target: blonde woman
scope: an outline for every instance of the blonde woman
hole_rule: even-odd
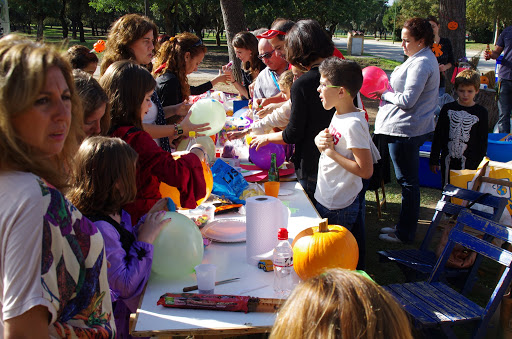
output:
[[[97,228],[78,211],[60,192],[66,185],[70,161],[77,148],[77,141],[83,137],[82,125],[83,119],[78,97],[73,82],[70,65],[59,52],[49,47],[12,35],[0,40],[0,139],[0,254],[0,307],[2,314],[0,325],[0,338],[63,338],[78,337],[115,338],[116,332],[107,278],[107,266],[103,239]]]
[[[298,285],[293,291],[279,312],[270,335],[270,339],[310,339],[314,338],[323,339],[359,338],[376,339],[412,339],[410,324],[406,314],[389,293],[372,281],[356,272],[342,269],[331,269]]]

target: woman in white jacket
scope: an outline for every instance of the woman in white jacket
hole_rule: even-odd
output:
[[[399,220],[395,226],[381,229],[380,240],[392,242],[412,242],[415,236],[419,214],[420,200],[419,177],[419,148],[429,137],[435,128],[434,115],[438,102],[439,72],[437,60],[431,49],[434,36],[432,28],[427,20],[420,18],[414,18],[406,21],[402,30],[402,46],[405,54],[409,57],[404,63],[395,69],[390,78],[390,88],[382,93],[376,93],[382,100],[375,122],[375,134],[379,135],[379,142],[387,143],[395,171],[396,178],[402,189],[402,202]]]

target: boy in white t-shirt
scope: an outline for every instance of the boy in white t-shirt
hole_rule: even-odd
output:
[[[320,215],[324,218],[328,218],[330,224],[341,225],[352,231],[358,242],[360,253],[364,254],[364,225],[358,224],[357,219],[361,206],[358,196],[363,186],[361,178],[369,179],[373,172],[373,163],[371,147],[372,143],[364,111],[357,108],[354,104],[354,98],[360,89],[363,79],[361,68],[356,62],[334,58],[328,58],[323,61],[319,68],[321,76],[318,90],[323,107],[328,110],[334,107],[336,111],[328,128],[320,132],[315,138],[315,143],[321,153],[319,162],[318,177],[315,195],[317,202],[316,207]],[[360,266],[365,264],[360,262]]]

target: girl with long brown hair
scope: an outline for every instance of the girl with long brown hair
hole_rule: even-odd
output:
[[[203,60],[207,49],[200,38],[190,32],[185,32],[172,37],[161,46],[157,55],[154,66],[155,68],[154,75],[157,81],[157,85],[156,90],[161,101],[164,106],[171,105],[175,105],[186,101],[190,95],[199,95],[213,88],[214,85],[220,82],[226,82],[229,77],[225,74],[220,74],[210,81],[198,86],[189,86],[187,75],[197,71],[199,65]]]

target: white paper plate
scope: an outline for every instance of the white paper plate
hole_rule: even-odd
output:
[[[280,188],[278,195],[279,196],[285,196],[292,195],[293,193],[293,191],[288,189],[284,189]]]
[[[242,242],[246,241],[246,222],[238,219],[231,219],[227,218],[225,219],[219,219],[212,222],[203,227],[202,231],[203,235],[213,241],[222,242]]]

